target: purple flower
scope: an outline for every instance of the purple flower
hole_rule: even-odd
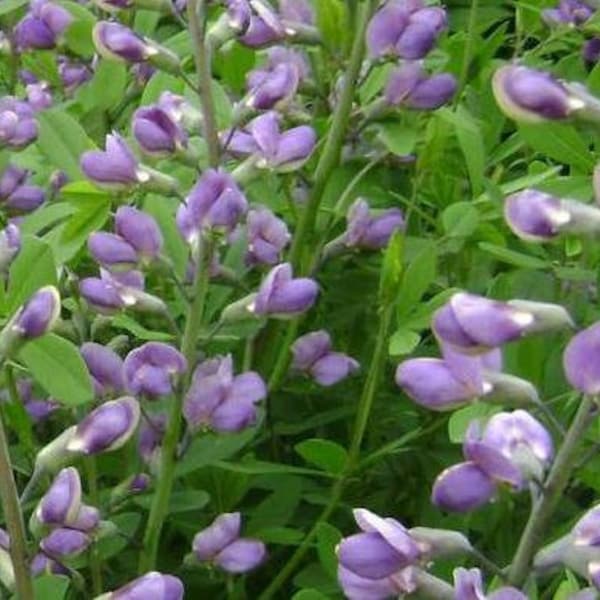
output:
[[[431,110],[436,109],[448,102],[456,94],[457,84],[456,79],[451,74],[445,73],[430,76],[426,75],[419,63],[408,62],[394,70],[390,75],[384,93],[385,100],[389,105],[402,106],[419,110]]]
[[[393,234],[398,230],[403,231],[405,227],[404,219],[401,210],[394,208],[386,210],[377,215],[372,214],[366,200],[359,198],[352,205],[347,214],[347,230],[343,237],[344,244],[349,247],[361,248],[374,250],[384,248]]]
[[[164,157],[174,153],[183,151],[188,145],[188,135],[168,113],[156,105],[152,106],[139,108],[134,114],[132,128],[133,134],[142,151],[151,156]]]
[[[107,58],[132,63],[137,63],[144,62],[154,55],[158,54],[157,50],[148,44],[147,40],[138,35],[129,28],[116,22],[100,21],[94,26],[93,33],[93,39],[97,52]]]
[[[91,79],[92,73],[88,67],[84,64],[70,61],[67,57],[62,56],[57,58],[58,66],[58,72],[66,95],[69,96],[75,92],[79,86]]]
[[[91,377],[96,396],[100,397],[123,392],[125,388],[123,370],[123,361],[113,350],[106,346],[91,342],[83,344],[80,349],[81,354],[85,362]]]
[[[571,340],[563,353],[563,366],[567,379],[572,387],[583,393],[596,396],[600,391],[600,323],[596,323],[576,334]]]
[[[282,40],[285,36],[285,29],[279,17],[273,10],[268,3],[261,0],[227,0],[230,25],[242,34],[238,38],[241,43],[252,48],[261,48]]]
[[[109,189],[126,189],[148,180],[147,174],[139,168],[138,161],[122,137],[115,133],[106,136],[106,151],[87,151],[81,156],[80,165],[84,174],[98,186]]]
[[[218,432],[238,432],[256,422],[256,403],[265,398],[267,394],[266,385],[257,373],[249,371],[236,376],[233,375],[233,363],[231,355],[208,360],[197,366],[194,372],[190,388],[186,396],[183,411],[186,420],[190,429],[210,428]]]
[[[584,108],[585,103],[578,98],[572,97],[566,87],[548,73],[523,66],[515,65],[507,65],[498,69],[495,73],[492,81],[494,94],[497,102],[502,111],[509,117],[519,121],[536,123],[548,120],[560,120],[568,118],[574,111]]]
[[[33,382],[29,379],[18,381],[17,386],[20,397],[27,412],[34,423],[39,423],[45,420],[55,411],[61,406],[58,403],[50,399],[43,399],[34,397],[33,390]]]
[[[575,26],[581,25],[591,17],[594,13],[594,9],[584,2],[580,0],[560,0],[557,8],[546,9],[542,11],[542,18],[550,26],[562,26],[566,25]]]
[[[129,352],[124,362],[124,371],[126,383],[131,394],[145,394],[151,397],[157,397],[173,393],[173,379],[177,376],[183,374],[187,368],[186,360],[181,353],[171,346],[158,342],[149,342]]]
[[[31,574],[35,577],[45,574],[54,575],[69,575],[70,573],[68,569],[59,562],[51,558],[42,552],[36,554],[32,560],[30,566]]]
[[[279,0],[279,9],[280,15],[283,21],[293,23],[300,23],[306,25],[313,25],[315,21],[315,15],[312,7],[308,0]]]
[[[89,277],[83,279],[79,284],[79,292],[89,305],[102,314],[113,314],[119,311],[127,305],[120,292],[120,288],[112,281],[106,278]]]
[[[266,550],[264,544],[257,540],[240,537],[241,521],[241,513],[224,513],[215,519],[211,525],[198,533],[194,538],[192,547],[196,559],[201,562],[210,562],[229,573],[245,573],[252,570],[262,563],[266,557]]]
[[[247,200],[231,176],[227,172],[210,169],[204,173],[185,199],[185,203],[180,206],[177,213],[176,219],[179,230],[186,241],[194,247],[199,242],[202,231],[206,229],[222,229],[226,232],[231,232],[237,225],[241,217],[247,210]]]
[[[82,494],[80,477],[78,471],[73,467],[69,467],[63,469],[57,474],[48,490],[39,503],[33,515],[38,522],[44,525],[51,526],[70,526],[76,519],[81,507],[81,498]]]
[[[308,126],[298,126],[281,133],[279,122],[281,118],[276,112],[270,111],[252,120],[243,131],[233,132],[229,149],[233,154],[242,155],[254,155],[258,158],[257,167],[274,169],[280,172],[286,172],[297,170],[308,160],[316,144],[316,135],[314,129]]]
[[[462,292],[453,295],[448,302],[434,313],[432,327],[435,334],[440,341],[460,352],[473,353],[480,353],[530,334],[542,331],[549,331],[571,325],[572,321],[563,307],[557,305],[517,300],[501,302]]]
[[[413,593],[417,588],[414,578],[414,571],[413,567],[408,567],[399,571],[388,577],[377,579],[367,578],[361,577],[340,564],[338,567],[338,581],[346,597],[350,600],[384,600],[394,597],[401,597],[407,594]]]
[[[17,24],[15,28],[15,40],[19,50],[40,49],[51,49],[55,47],[59,38],[63,35],[73,18],[67,10],[49,0],[31,0],[29,12]]]
[[[315,302],[318,294],[318,285],[314,280],[307,278],[293,278],[292,269],[290,263],[283,263],[273,268],[262,282],[250,310],[255,314],[269,316],[276,318],[289,318],[309,310]]]
[[[26,85],[26,93],[28,102],[32,109],[37,112],[43,110],[52,106],[53,101],[48,82],[40,82]]]
[[[374,58],[389,55],[398,56],[405,59],[413,60],[423,58],[433,47],[440,34],[447,26],[447,17],[445,11],[439,7],[425,7],[420,0],[391,0],[375,13],[370,22],[367,31],[367,44],[370,56]]]
[[[28,301],[20,308],[7,327],[10,327],[22,340],[29,340],[37,338],[52,330],[60,316],[61,302],[60,296],[58,290],[52,286],[47,286],[40,289],[32,295]]]
[[[279,108],[293,98],[297,91],[300,80],[300,74],[295,63],[291,62],[278,62],[277,64],[261,69],[252,70],[248,75],[246,83],[248,92],[245,103],[248,107],[260,110]]]
[[[39,207],[46,199],[44,189],[27,183],[29,176],[29,172],[13,165],[9,164],[4,171],[0,180],[0,203],[7,212],[17,214],[27,213],[32,211]]]
[[[600,60],[600,37],[595,37],[590,39],[585,42],[582,48],[582,55],[585,62],[589,65],[593,65]]]
[[[160,452],[160,447],[165,433],[168,420],[165,414],[160,413],[149,416],[144,416],[141,421],[138,438],[137,450],[141,458],[144,462],[152,470],[159,464]]]
[[[176,577],[169,575],[165,575],[154,571],[146,574],[132,581],[126,585],[106,595],[105,600],[136,600],[144,598],[150,600],[183,600],[184,594],[184,588],[182,582]]]
[[[293,356],[292,369],[306,372],[318,383],[323,386],[331,386],[358,370],[360,365],[356,360],[342,353],[331,351],[331,340],[329,335],[324,329],[306,334],[295,341],[291,348]]]
[[[101,232],[94,232],[89,236],[87,244],[92,257],[104,267],[111,270],[118,271],[126,271],[132,269],[137,265],[138,259],[136,249],[120,236],[115,234],[99,231]]]
[[[493,593],[486,595],[483,588],[483,582],[480,570],[476,568],[468,570],[462,567],[455,569],[453,573],[455,589],[455,600],[527,600],[527,596],[516,588],[507,586],[496,589]]]
[[[52,558],[59,559],[69,558],[77,556],[85,552],[92,542],[92,539],[85,533],[78,530],[67,528],[59,528],[53,530],[49,535],[40,542],[40,549]]]
[[[21,248],[21,234],[18,226],[13,223],[9,223],[4,229],[0,230],[0,272],[6,272],[14,259],[18,254]]]
[[[26,102],[17,99],[11,96],[0,98],[0,148],[5,147],[15,150],[22,149],[37,139],[38,133],[38,127],[32,107]]]
[[[122,206],[117,211],[115,217],[115,231],[120,236],[130,245],[131,245],[142,259],[149,260],[157,258],[161,251],[163,243],[163,239],[161,231],[154,218],[150,215],[135,208],[128,206]]]
[[[132,436],[138,425],[140,417],[140,408],[136,398],[125,396],[116,400],[105,402],[86,416],[77,426],[67,445],[67,451],[91,455],[114,450],[123,446]]]
[[[273,265],[278,263],[283,249],[289,244],[291,236],[285,222],[277,217],[266,206],[248,211],[247,220],[248,249],[246,255],[246,263],[251,265],[256,264],[262,264]]]

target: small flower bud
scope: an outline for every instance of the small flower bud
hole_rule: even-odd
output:
[[[66,9],[48,0],[32,0],[29,12],[15,25],[15,40],[18,47],[21,51],[33,49],[50,49],[54,48],[74,18]]]
[[[89,342],[82,345],[80,351],[90,374],[96,395],[97,396],[105,396],[114,393],[120,393],[124,391],[125,387],[123,371],[123,361],[114,351],[107,347],[96,343]]]
[[[39,503],[32,516],[33,530],[39,525],[50,526],[70,526],[76,519],[81,507],[81,498],[82,494],[80,477],[78,471],[72,466],[61,470],[56,476],[50,487]]]
[[[158,257],[162,248],[163,243],[163,239],[161,231],[154,218],[148,214],[130,206],[122,206],[117,211],[115,217],[115,229],[118,235],[119,235],[130,244],[143,259],[150,260]]]
[[[136,267],[138,261],[137,251],[125,240],[120,236],[115,234],[104,232],[94,232],[89,236],[87,244],[92,257],[104,267],[110,270],[119,271],[126,271]]]
[[[143,152],[151,156],[163,157],[186,150],[188,143],[187,134],[167,113],[157,106],[141,107],[134,113],[132,129],[135,138]]]
[[[14,259],[19,253],[21,246],[21,235],[18,226],[10,222],[6,227],[6,228],[0,231],[0,272],[6,272]]]
[[[49,88],[48,82],[40,82],[26,85],[26,93],[28,102],[34,111],[38,112],[52,106],[53,100]]]
[[[553,27],[564,26],[572,26],[576,27],[586,22],[594,13],[594,9],[584,2],[577,0],[560,0],[557,8],[550,8],[542,11],[542,18],[546,24]]]
[[[152,571],[134,580],[115,591],[98,596],[95,600],[137,600],[143,598],[154,600],[183,600],[184,594],[184,588],[182,582],[176,577],[169,575],[164,575],[158,572]]]
[[[0,148],[5,147],[14,150],[20,150],[36,140],[38,135],[38,127],[33,110],[29,104],[10,96],[0,98]]]
[[[69,570],[59,562],[51,558],[42,552],[36,554],[32,560],[30,566],[32,576],[37,577],[44,574],[51,575],[70,575]]]
[[[54,530],[45,538],[40,543],[40,549],[46,554],[53,558],[60,559],[66,559],[73,558],[85,552],[92,542],[91,538],[83,532],[78,530],[65,528],[59,528]]]
[[[596,323],[576,334],[570,341],[563,354],[563,366],[566,377],[571,386],[580,392],[591,395],[596,395],[600,393],[600,323]]]
[[[371,213],[368,203],[360,197],[352,205],[347,214],[347,230],[343,237],[344,244],[349,247],[369,249],[374,250],[386,247],[392,235],[398,230],[404,231],[405,226],[404,217],[399,209],[389,209],[377,215]]]
[[[65,57],[58,57],[58,72],[66,95],[70,96],[84,83],[91,79],[92,73],[86,64],[73,62]]]
[[[247,218],[248,249],[246,255],[246,264],[263,264],[274,265],[279,262],[281,252],[289,244],[291,236],[284,221],[276,217],[268,208],[262,207],[248,211]]]
[[[276,108],[290,100],[296,93],[300,80],[298,69],[294,63],[281,62],[275,65],[270,69],[258,69],[249,73],[247,79],[248,94],[245,100],[246,106],[260,110]]]
[[[506,586],[498,588],[490,595],[486,596],[484,592],[482,575],[480,569],[466,569],[461,567],[455,569],[453,573],[454,579],[454,596],[455,600],[469,600],[489,598],[493,598],[511,600],[527,600],[527,596],[516,588],[510,586]]]

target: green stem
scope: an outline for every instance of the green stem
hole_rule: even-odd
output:
[[[389,330],[393,313],[393,305],[391,304],[383,308],[380,320],[376,340],[376,344],[372,357],[366,381],[359,401],[353,433],[348,454],[343,472],[333,485],[329,495],[329,501],[304,539],[286,564],[271,583],[259,597],[259,600],[268,600],[273,597],[295,571],[298,566],[311,546],[321,524],[327,521],[337,506],[342,496],[346,483],[355,468],[373,404],[381,378],[384,366]]]
[[[203,117],[204,138],[207,145],[209,162],[211,167],[217,167],[219,163],[220,148],[215,113],[214,99],[212,93],[212,79],[208,46],[205,36],[206,24],[206,0],[188,0],[187,8],[189,27],[194,53],[194,57],[198,80],[199,94]]]
[[[144,537],[140,558],[139,573],[143,574],[154,569],[162,527],[168,512],[168,506],[173,485],[178,441],[180,437],[183,404],[186,386],[182,385],[172,400],[167,429],[162,444],[161,459],[157,481],[157,487],[152,503]],[[191,375],[195,361],[196,345],[203,318],[208,287],[212,247],[211,241],[204,241],[200,246],[193,295],[193,301],[188,311],[181,349],[188,363],[188,381]]]
[[[471,0],[471,4],[469,14],[467,35],[458,89],[459,90],[454,99],[454,105],[456,106],[460,100],[461,92],[463,91],[468,79],[469,69],[471,62],[473,53],[473,49],[475,41],[475,30],[477,25],[479,0]]]
[[[96,543],[91,547],[89,556],[90,564],[90,568],[92,579],[92,588],[95,597],[103,593],[103,585],[101,565],[101,560]],[[85,466],[90,498],[92,505],[96,507],[100,505],[99,497],[97,468],[96,459],[93,455],[85,459]]]
[[[304,262],[306,248],[314,248],[313,244],[309,243],[311,237],[316,237],[315,226],[318,211],[325,189],[333,171],[339,164],[342,148],[351,112],[358,79],[364,55],[365,43],[365,33],[375,0],[368,0],[358,9],[357,24],[349,61],[348,67],[344,75],[344,83],[323,150],[316,168],[315,179],[311,194],[303,211],[297,229],[294,236],[290,253],[290,261],[296,270],[306,271],[307,266]]]
[[[3,422],[0,418],[0,498],[4,512],[7,529],[10,537],[10,554],[15,576],[15,584],[18,600],[34,600],[34,596],[27,555],[26,535],[22,513],[19,504],[18,494],[11,463],[9,451]]]
[[[543,493],[532,507],[531,514],[521,537],[520,542],[508,574],[508,580],[513,586],[522,587],[531,571],[531,564],[535,553],[540,546],[547,531],[550,519],[566,488],[576,463],[577,453],[586,431],[594,417],[595,403],[592,397],[584,396],[566,435],[545,482]]]

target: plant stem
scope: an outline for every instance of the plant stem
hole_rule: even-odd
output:
[[[95,544],[91,547],[89,555],[91,576],[92,576],[92,588],[95,596],[102,594],[103,589],[103,585],[101,565],[101,561],[98,550],[97,545]],[[100,506],[99,500],[98,481],[96,458],[94,456],[90,456],[85,459],[85,466],[90,498],[93,506]]]
[[[535,553],[541,544],[550,519],[568,483],[576,462],[577,452],[586,430],[590,424],[594,415],[595,403],[592,397],[584,396],[580,404],[546,480],[543,493],[538,500],[532,507],[530,516],[521,537],[520,542],[508,574],[508,579],[511,584],[518,587],[522,586],[531,570],[531,563]]]
[[[196,344],[205,310],[205,302],[208,288],[212,246],[211,242],[205,240],[200,244],[193,294],[193,301],[188,311],[181,349],[188,363],[188,375],[185,382],[173,397],[167,429],[162,443],[161,460],[157,482],[157,487],[151,507],[140,557],[139,573],[143,574],[154,569],[162,527],[168,512],[168,506],[173,484],[178,441],[180,436],[182,411],[186,385],[191,376],[195,361]]]
[[[344,83],[323,150],[317,165],[314,184],[309,198],[300,218],[297,230],[294,236],[290,253],[290,261],[296,270],[303,272],[308,268],[304,261],[306,248],[314,248],[313,244],[309,243],[311,237],[316,237],[315,225],[319,207],[327,184],[333,171],[339,164],[342,148],[351,112],[358,79],[364,55],[365,41],[365,33],[375,0],[367,0],[359,9],[356,23],[355,34],[350,54],[349,64],[344,76]]]
[[[477,25],[479,2],[479,0],[471,0],[471,4],[469,14],[467,36],[465,44],[463,59],[459,82],[458,91],[455,95],[454,102],[455,107],[458,103],[462,92],[467,82],[469,73],[469,68],[471,63],[473,52],[473,48],[475,40],[475,30]]]
[[[199,95],[203,116],[204,139],[207,145],[209,163],[211,167],[218,167],[220,150],[215,113],[214,99],[212,93],[212,78],[208,46],[205,39],[206,19],[206,0],[188,0],[187,7],[190,34],[194,52],[194,57],[198,80]]]
[[[15,576],[15,584],[18,600],[34,600],[33,589],[27,556],[26,537],[23,516],[20,509],[17,489],[11,465],[10,456],[3,423],[0,417],[0,495],[7,528],[10,539],[10,554]]]
[[[393,313],[393,303],[383,308],[380,319],[376,340],[376,344],[372,357],[366,381],[359,401],[353,433],[344,469],[340,476],[333,485],[329,495],[329,501],[304,539],[281,571],[259,597],[259,600],[270,600],[294,572],[311,546],[321,524],[326,522],[335,509],[341,498],[346,484],[356,465],[372,407],[381,378],[384,364],[389,330]]]

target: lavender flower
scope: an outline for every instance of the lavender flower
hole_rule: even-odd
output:
[[[182,582],[176,577],[169,575],[165,575],[155,571],[152,571],[134,580],[115,591],[98,596],[95,600],[137,600],[141,598],[146,598],[154,600],[183,600],[184,594],[184,588]]]
[[[497,589],[492,593],[487,595],[484,593],[482,576],[480,570],[475,568],[468,570],[462,567],[454,570],[453,574],[455,586],[455,600],[527,600],[527,596],[522,592],[515,588],[510,586],[505,586]]]
[[[535,123],[550,120],[562,120],[568,118],[575,112],[582,109],[586,106],[585,102],[571,93],[562,83],[555,79],[548,73],[523,66],[513,65],[506,65],[497,70],[492,79],[494,95],[499,106],[506,115],[518,121]]]
[[[0,179],[0,203],[7,212],[17,214],[21,214],[31,212],[43,204],[46,198],[44,190],[37,186],[28,184],[29,172],[13,165],[9,164],[4,171]]]
[[[63,469],[57,474],[48,490],[39,503],[32,516],[38,523],[48,526],[70,526],[76,520],[80,510],[82,493],[79,473],[73,466]]]
[[[315,15],[312,7],[308,0],[279,0],[279,12],[281,17],[284,22],[295,23],[300,23],[306,25],[313,25],[315,21]]]
[[[247,224],[248,246],[246,257],[246,263],[251,265],[256,264],[262,264],[273,265],[278,263],[283,249],[289,244],[291,237],[285,222],[277,217],[266,206],[248,211],[246,226]]]
[[[89,342],[83,344],[80,349],[81,354],[85,362],[91,377],[96,396],[100,397],[123,392],[125,388],[122,359],[110,348],[96,343]]]
[[[115,234],[104,232],[95,232],[90,235],[87,243],[90,253],[94,259],[104,267],[112,271],[129,271],[137,265],[138,259],[136,250],[126,241],[120,236]]]
[[[281,108],[293,98],[297,91],[300,80],[300,74],[295,63],[291,62],[280,62],[263,69],[255,69],[248,74],[246,83],[248,92],[245,101],[246,106],[260,110],[265,110],[275,108]]]
[[[132,129],[135,138],[143,152],[151,156],[164,157],[187,149],[188,139],[187,134],[169,114],[158,106],[141,107],[134,113]]]
[[[11,96],[0,98],[0,148],[5,147],[14,150],[22,149],[37,139],[38,133],[38,127],[32,107],[26,102],[17,99]]]
[[[160,448],[166,429],[168,420],[166,414],[161,413],[157,414],[144,416],[141,421],[138,438],[137,451],[144,463],[150,467],[152,472],[157,469],[160,459]]]
[[[327,331],[321,330],[306,334],[295,341],[291,348],[293,356],[292,369],[305,372],[314,378],[316,382],[323,386],[331,386],[358,370],[360,365],[356,360],[342,353],[332,351],[331,339]]]
[[[360,248],[374,250],[384,248],[393,234],[398,230],[403,231],[405,227],[404,217],[401,211],[395,208],[389,209],[377,214],[372,214],[366,200],[358,198],[349,209],[347,215],[347,230],[343,236],[343,242],[347,247]]]
[[[21,247],[21,234],[18,226],[13,223],[9,223],[4,229],[0,230],[0,272],[6,272],[10,266],[10,265],[20,251]],[[2,185],[0,180],[0,189]]]
[[[247,208],[247,200],[231,176],[225,172],[210,169],[203,174],[186,198],[184,203],[179,207],[176,218],[178,228],[184,238],[192,247],[199,243],[203,230],[221,229],[227,232],[232,232]]]
[[[262,282],[252,306],[248,307],[250,311],[257,315],[263,315],[275,318],[289,318],[302,313],[311,308],[315,301],[318,294],[318,286],[314,280],[307,278],[293,278],[292,269],[290,263],[283,263],[273,268]]]
[[[105,402],[86,416],[76,427],[66,446],[67,451],[89,455],[115,450],[123,446],[132,436],[138,425],[140,417],[140,408],[136,398],[125,396],[116,400]]]
[[[431,110],[436,109],[450,101],[456,92],[457,86],[456,79],[451,74],[443,73],[427,77],[420,64],[408,62],[396,69],[390,74],[384,93],[385,100],[389,105],[400,106],[420,110]]]
[[[109,315],[117,313],[126,306],[126,302],[120,292],[120,288],[111,280],[107,278],[88,277],[83,279],[79,284],[79,291],[82,296],[90,306],[100,313]]]
[[[130,245],[134,248],[140,258],[144,261],[149,261],[159,257],[162,248],[163,240],[161,231],[156,221],[151,215],[130,206],[122,206],[117,211],[115,215],[115,231],[120,236]]]
[[[432,327],[436,336],[445,344],[461,352],[472,353],[481,353],[503,344],[537,332],[554,330],[572,325],[570,317],[563,306],[519,300],[512,300],[505,303],[466,293],[460,292],[453,295],[448,302],[434,314]]]
[[[266,385],[257,373],[249,371],[236,376],[233,375],[233,363],[231,355],[208,360],[197,366],[194,372],[190,388],[185,398],[183,412],[189,427],[195,431],[201,428],[210,428],[218,432],[238,432],[256,422],[256,404],[267,396]]]
[[[134,32],[129,28],[116,22],[99,21],[95,26],[93,30],[93,38],[96,49],[98,53],[107,58],[130,63],[138,63],[147,61],[151,56],[155,55],[159,52],[147,42],[148,41]]]
[[[600,37],[595,37],[590,39],[585,42],[582,48],[582,55],[585,62],[589,65],[593,65],[597,63],[600,59]]]
[[[241,34],[237,39],[243,44],[252,48],[261,48],[282,40],[285,35],[285,30],[279,17],[266,1],[260,0],[227,0],[230,25],[238,29]]]
[[[438,7],[425,7],[423,3],[418,0],[389,0],[384,6],[377,11],[370,21],[367,31],[367,44],[370,56],[374,58],[391,55],[411,60],[421,59],[426,56],[433,47],[440,34],[447,26],[447,17],[445,11]]]
[[[78,530],[66,528],[59,528],[53,530],[49,535],[40,542],[40,549],[52,558],[57,559],[73,558],[85,552],[93,540],[85,533]]]
[[[30,566],[31,574],[35,577],[45,574],[54,575],[69,575],[70,573],[68,569],[58,561],[51,558],[42,552],[36,554],[32,560]]]
[[[272,111],[257,117],[251,121],[243,131],[233,132],[229,148],[232,153],[240,155],[255,155],[258,168],[269,168],[281,172],[287,172],[299,169],[309,158],[316,144],[316,133],[310,126],[300,126],[281,132],[279,123],[280,119],[278,114]]]
[[[40,49],[50,49],[54,48],[72,22],[73,18],[67,10],[49,0],[31,0],[29,12],[18,22],[15,28],[15,40],[19,50]]]
[[[74,62],[63,56],[57,58],[59,76],[61,81],[66,95],[70,96],[84,83],[91,79],[92,73],[86,64]]]
[[[241,521],[241,513],[225,513],[216,518],[214,522],[208,527],[196,534],[193,541],[193,552],[197,560],[201,562],[211,562],[226,572],[236,574],[251,571],[263,562],[266,557],[266,550],[264,544],[257,540],[240,537]]]
[[[19,395],[28,414],[34,423],[40,423],[46,419],[61,406],[51,399],[45,399],[34,397],[33,382],[29,379],[18,380],[17,387]]]
[[[563,366],[567,379],[572,387],[585,394],[596,395],[600,392],[600,364],[598,360],[598,354],[600,350],[600,323],[596,323],[576,334],[571,340],[563,353]]]
[[[1,335],[4,335],[6,331],[10,331],[11,335],[15,335],[22,340],[31,340],[39,337],[52,330],[60,315],[61,302],[58,290],[52,286],[47,286],[40,289],[32,295],[28,301],[20,308],[5,328]]]
[[[557,7],[543,10],[542,13],[542,18],[549,26],[572,26],[576,27],[586,22],[594,13],[594,9],[584,2],[580,0],[560,0]]]
[[[27,100],[32,109],[37,112],[43,110],[52,106],[53,101],[48,82],[29,83],[26,87]]]
[[[145,394],[151,397],[157,397],[173,393],[173,379],[177,376],[183,374],[187,368],[186,360],[181,353],[171,346],[158,342],[149,342],[129,352],[124,362],[124,374],[127,387],[132,394]]]

